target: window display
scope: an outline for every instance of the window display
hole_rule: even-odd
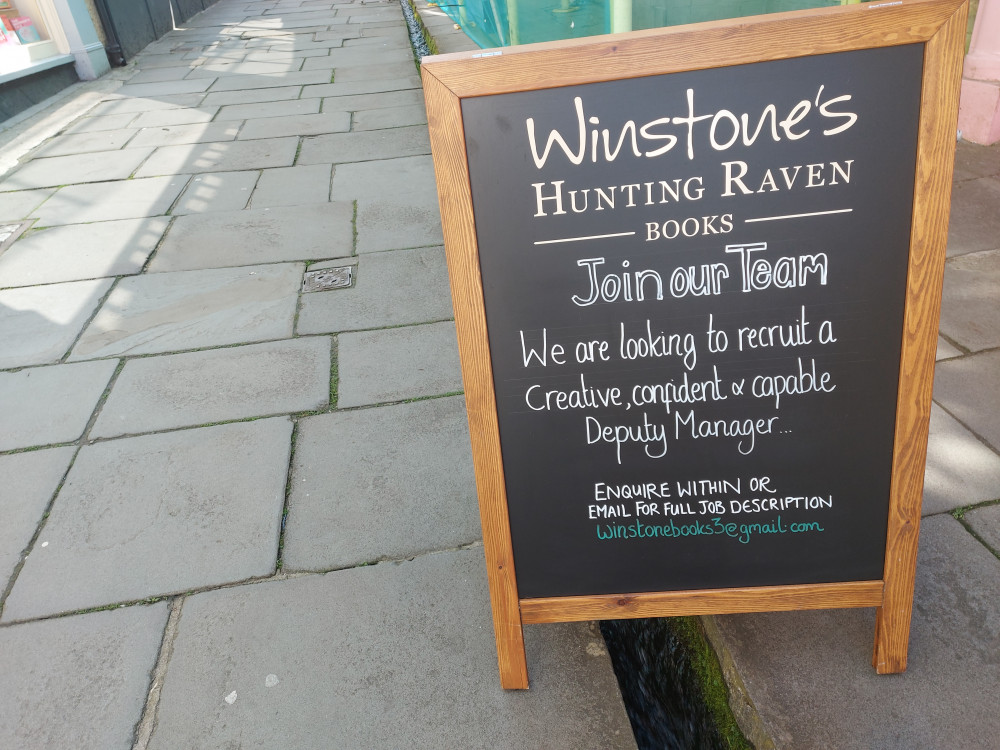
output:
[[[41,37],[32,20],[24,15],[19,17],[5,18],[4,23],[5,27],[14,32],[21,43],[26,44],[41,41]]]
[[[16,6],[14,0],[0,0],[0,33],[4,34],[6,42],[13,45],[22,44],[30,44],[46,40],[50,37],[44,23],[40,20],[36,3],[32,0],[22,0],[21,7]]]

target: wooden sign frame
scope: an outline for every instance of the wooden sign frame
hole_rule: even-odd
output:
[[[966,0],[899,0],[738,19],[475,53],[460,53],[424,58],[422,71],[469,422],[502,687],[510,690],[529,687],[522,625],[603,619],[877,606],[873,664],[878,673],[897,673],[906,668],[928,430],[947,233],[959,93],[968,7]],[[526,91],[898,45],[924,43],[924,62],[894,443],[884,575],[881,580],[760,587],[523,599],[518,597],[491,361],[461,105],[464,98]]]

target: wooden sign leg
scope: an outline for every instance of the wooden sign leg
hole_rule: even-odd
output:
[[[529,687],[522,626],[519,621],[515,623],[507,623],[500,627],[495,621],[497,647],[499,668],[502,688],[508,690],[514,689],[525,690]]]
[[[885,605],[877,609],[874,646],[872,663],[878,674],[892,674],[904,672],[907,666],[908,643],[911,618],[912,600],[907,607]]]
[[[487,567],[501,685],[503,689],[528,689],[529,686],[523,636],[523,628],[513,567],[509,557],[503,555],[503,550],[493,549],[493,544],[486,544]]]
[[[884,583],[883,603],[877,614],[873,664],[879,674],[897,673],[906,670],[926,455],[947,232],[947,222],[968,3],[963,3],[925,45],[925,71],[922,100],[934,104],[921,107],[917,176],[913,212],[913,227],[902,348]]]

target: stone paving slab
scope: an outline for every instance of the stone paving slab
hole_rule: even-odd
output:
[[[0,220],[6,221],[22,219],[31,216],[42,203],[55,192],[54,188],[28,190],[0,193]]]
[[[90,433],[90,438],[104,438],[261,416],[302,412],[325,408],[330,401],[331,340],[326,337],[307,337],[299,339],[129,360],[121,372]]]
[[[174,223],[149,266],[149,273],[260,264],[271,262],[336,258],[351,255],[353,240],[352,220],[354,207],[345,201],[318,205],[268,208],[181,216]]]
[[[394,30],[384,30],[390,32],[379,37],[371,34],[344,40],[341,46],[346,48],[361,47],[375,48],[376,46],[388,43],[392,48],[403,48],[402,43],[398,41],[398,36]]]
[[[957,357],[963,354],[959,349],[940,336],[939,335],[936,353],[936,361]]]
[[[10,577],[33,536],[54,493],[62,479],[76,451],[75,446],[68,446],[0,456],[0,515],[3,519],[0,529],[0,589],[5,588]]]
[[[262,172],[256,170],[227,172],[205,173],[193,177],[184,192],[171,211],[172,215],[178,216],[183,214],[223,211],[240,211],[246,207]]]
[[[148,177],[162,175],[255,169],[290,166],[294,163],[299,143],[296,137],[247,141],[167,146],[158,148],[136,172],[136,177]]]
[[[316,748],[545,748],[549,750],[613,750],[636,747],[601,636],[584,623],[541,626],[527,629],[526,642],[532,681],[531,692],[500,691],[481,548],[426,556],[410,562],[379,565],[195,595],[185,600],[180,629],[164,685],[150,750],[268,747],[296,750]]]
[[[288,264],[154,274],[126,278],[119,282],[71,352],[70,361],[127,354],[150,354],[286,338],[291,336],[298,292],[304,268],[301,264]]]
[[[396,77],[405,77],[419,75],[419,69],[415,66],[411,53],[409,57],[398,62],[381,62],[383,57],[390,48],[386,48],[375,53],[377,58],[380,62],[361,66],[342,67],[337,70],[335,81],[340,82],[348,82],[375,79],[386,79]],[[374,53],[370,48],[363,51],[370,57]],[[401,47],[398,51],[403,52],[409,51]],[[350,53],[355,55],[363,53],[357,51]]]
[[[244,103],[228,105],[222,107],[217,117],[217,121],[232,120],[244,120],[254,118],[266,118],[319,113],[321,101],[318,97],[305,99],[297,99]]]
[[[62,618],[0,629],[0,653],[4,654],[0,678],[0,746],[8,748],[73,748],[77,750],[130,750],[133,745],[133,733],[144,709],[150,674],[156,662],[168,613],[165,602],[152,605]]]
[[[330,82],[330,70],[308,70],[289,74],[277,75],[237,75],[229,76],[216,80],[210,93],[225,91],[231,91],[277,87],[298,86],[326,83]],[[303,97],[307,96],[303,92]]]
[[[280,50],[258,49],[248,53],[245,59],[249,61],[272,62],[278,62],[301,59],[306,57],[323,56],[329,54],[329,48],[316,48],[318,49],[295,50]]]
[[[203,104],[196,108],[179,108],[149,111],[140,114],[132,123],[130,127],[147,128],[209,123],[216,116],[220,108],[216,106],[207,106]]]
[[[301,60],[296,59],[278,62],[216,60],[188,70],[186,78],[190,80],[202,78],[216,78],[222,75],[282,75],[286,73],[300,70]]]
[[[991,548],[994,554],[1000,555],[1000,505],[996,504],[975,509],[965,513],[964,520]],[[1000,499],[999,492],[996,499]]]
[[[477,501],[463,397],[450,397],[392,406],[308,417],[299,422],[283,557],[287,570],[320,570],[353,566],[380,559],[400,559],[432,550],[466,545],[480,538]]]
[[[433,28],[431,31],[437,45],[440,54],[464,51],[477,51],[480,49],[461,29],[447,28]]]
[[[316,45],[327,44],[331,44],[330,49],[351,46],[350,42],[355,41],[357,34],[363,33],[362,30],[351,31],[343,26],[336,26],[335,30],[331,30],[320,32],[316,32],[313,36]]]
[[[359,34],[364,35],[372,31],[385,30],[398,40],[400,35],[407,35],[408,31],[405,21],[400,13],[396,13],[394,17],[391,13],[385,15],[381,17],[365,17],[357,12],[359,8],[350,11],[348,28],[353,28],[355,35]]]
[[[161,66],[143,69],[138,73],[132,76],[127,82],[131,85],[146,83],[151,83],[163,81],[174,81],[183,79],[190,76],[188,75],[193,72],[191,67],[176,64],[181,62],[181,60],[175,60],[175,65],[171,66]]]
[[[132,219],[80,225],[70,225],[39,230],[22,237],[0,256],[0,287],[26,286],[134,274],[139,272],[167,228],[168,218]]]
[[[365,39],[376,38],[380,40],[388,38],[393,43],[400,44],[400,39],[408,35],[405,26],[389,23],[378,24],[376,23],[369,23],[360,28],[361,39]],[[343,46],[350,46],[349,41],[361,41],[358,39],[353,40],[346,40]]]
[[[120,96],[135,97],[148,97],[152,98],[166,95],[204,93],[216,80],[210,79],[184,80],[178,80],[148,83],[126,84],[119,88],[117,92]]]
[[[953,186],[947,253],[949,257],[982,250],[990,250],[1000,248],[1000,213],[996,208],[1000,203],[1000,180],[993,178],[983,178],[958,183]]]
[[[178,175],[114,182],[71,185],[62,188],[32,213],[39,218],[36,226],[50,226],[157,216],[165,214],[189,181],[189,175]]]
[[[446,320],[453,317],[443,248],[437,247],[366,255],[358,260],[357,280],[353,288],[303,295],[297,329],[298,333],[322,333],[359,330]]]
[[[946,264],[940,328],[949,338],[972,352],[1000,346],[1000,254],[999,250],[971,253],[949,260]],[[1000,213],[1000,194],[998,192],[997,213]],[[996,241],[1000,245],[1000,235]]]
[[[304,85],[302,97],[330,97],[353,96],[380,93],[389,93],[407,90],[420,92],[421,86],[420,77],[415,75],[407,77],[389,79],[367,80],[340,83],[328,82],[318,82],[314,85]]]
[[[82,447],[35,545],[26,561],[5,604],[2,621],[9,622],[157,596],[269,575],[274,573],[283,506],[292,424],[284,417],[113,440]]]
[[[429,139],[427,128],[422,125],[384,130],[332,134],[304,138],[297,164],[358,162],[430,153]]]
[[[455,31],[458,35],[467,36],[459,29],[454,29],[455,23],[444,11],[437,7],[433,7],[428,0],[415,0],[415,4],[420,15],[423,23],[437,40],[438,34],[443,34],[449,31]]]
[[[144,146],[154,147],[183,144],[200,143],[235,140],[241,126],[242,122],[221,122],[219,123],[201,123],[151,127],[141,130],[130,143],[136,147]]]
[[[332,171],[332,165],[321,165],[315,165],[268,169],[263,172],[251,198],[251,207],[258,208],[285,206],[298,206],[319,203],[327,203],[330,199],[330,190]]]
[[[303,86],[296,86],[281,86],[273,88],[266,88],[246,90],[210,92],[205,96],[203,106],[216,105],[229,105],[298,99]]]
[[[130,176],[154,151],[150,148],[128,149],[35,159],[31,160],[0,183],[0,191],[17,190],[124,179]]]
[[[351,117],[349,113],[341,112],[329,112],[331,113],[310,114],[291,116],[262,118],[248,121],[238,134],[240,140],[289,136],[307,136],[338,132],[345,132],[351,129]]]
[[[110,287],[112,280],[89,280],[50,285],[0,290],[0,340],[4,343],[0,353],[0,369],[55,363],[63,358]]]
[[[395,4],[381,3],[368,5],[360,4],[352,4],[344,9],[349,16],[352,23],[359,22],[364,22],[375,19],[382,20],[394,20],[402,18],[399,8]]]
[[[443,237],[436,191],[417,192],[407,195],[392,195],[379,199],[359,199],[357,207],[357,253],[366,253],[443,244]]]
[[[332,26],[342,23],[345,19],[339,16],[335,8],[328,5],[317,7],[303,6],[298,3],[277,2],[269,8],[254,7],[255,14],[239,25],[241,30],[250,29],[260,31],[269,31],[277,36],[290,33],[301,33],[305,28],[307,35],[304,39],[312,39],[312,33],[327,33]],[[243,38],[247,38],[244,32]]]
[[[252,40],[260,40],[268,42],[279,40],[291,41],[293,44],[300,39],[308,43],[313,41],[313,33],[327,31],[329,27],[327,24],[318,24],[311,20],[307,19],[297,22],[291,22],[288,27],[283,27],[283,22],[278,18],[272,23],[268,24],[252,22],[244,25],[246,27],[241,34],[241,38]]]
[[[303,32],[294,34],[271,30],[254,30],[246,33],[248,37],[245,45],[248,50],[291,51],[298,51],[321,50],[328,54],[330,49],[340,47],[344,35],[338,35],[329,39],[316,40],[316,36],[327,32],[317,32],[313,33]],[[303,79],[307,77],[311,78],[310,83],[316,83],[315,79],[324,77],[330,71],[322,71],[323,75],[318,76],[312,75],[320,71],[301,71],[294,74],[296,83],[302,83]]]
[[[173,68],[179,66],[179,61],[184,58],[176,54],[162,53],[157,54],[149,52],[143,51],[136,55],[133,59],[138,68],[143,71],[159,68]]]
[[[270,10],[265,10],[262,17],[251,21],[243,26],[259,26],[264,27],[272,25],[276,28],[294,28],[293,24],[297,23],[306,26],[314,26],[315,23],[305,25],[304,21],[333,21],[334,15],[329,8],[318,9],[298,6],[276,7]],[[322,30],[327,30],[324,25]]]
[[[117,360],[71,364],[25,369],[15,373],[0,373],[0,451],[71,442],[81,437],[98,402],[117,367]]]
[[[346,334],[339,336],[338,353],[338,406],[342,408],[458,392],[463,389],[454,322],[446,322]]]
[[[303,62],[302,71],[334,68],[338,71],[344,70],[354,67],[368,67],[372,65],[371,51],[363,48],[338,47],[331,49],[328,56],[306,58]],[[400,48],[387,48],[379,49],[378,56],[378,64],[402,63],[410,66],[410,73],[414,72],[413,56],[412,51]],[[390,77],[397,73],[393,73],[381,77]]]
[[[956,182],[988,176],[995,176],[1000,175],[1000,150],[993,148],[984,148],[966,141],[959,141],[956,146],[954,181]]]
[[[330,112],[335,110],[348,111],[374,110],[379,109],[401,107],[409,105],[423,106],[423,99],[422,92],[418,89],[405,88],[407,89],[389,91],[381,93],[368,93],[328,96],[323,99],[323,112]]]
[[[48,140],[33,154],[33,158],[51,157],[93,152],[100,152],[120,149],[137,133],[135,128],[129,129],[106,130],[84,133],[60,135]]]
[[[1000,498],[1000,455],[986,447],[982,442],[936,404],[932,406],[922,511],[923,515],[948,511],[988,500]]]
[[[432,159],[429,154],[399,158],[342,164],[337,167],[331,189],[332,200],[366,199],[378,199],[387,196],[408,196],[430,192],[436,201],[436,188]]]
[[[934,399],[953,415],[991,445],[995,451],[1000,451],[1000,391],[1000,351],[991,351],[941,363],[937,366],[934,387]]]
[[[353,128],[356,131],[370,130],[401,127],[422,124],[426,124],[427,120],[426,111],[423,104],[408,105],[408,106],[385,108],[355,113]]]
[[[148,111],[198,106],[204,97],[204,93],[192,93],[151,97],[141,97],[122,95],[119,90],[115,95],[96,105],[88,114],[102,116],[144,112]]]
[[[921,533],[908,669],[903,675],[877,675],[870,663],[874,625],[873,609],[733,615],[713,618],[723,645],[743,681],[750,699],[779,750],[902,748],[924,750],[991,747],[1000,731],[1000,712],[996,711],[995,698],[1000,688],[1000,561],[948,515],[925,519]]]
[[[127,127],[136,117],[136,113],[125,113],[121,114],[100,115],[81,118],[61,131],[66,134],[84,133],[107,130],[113,130]]]

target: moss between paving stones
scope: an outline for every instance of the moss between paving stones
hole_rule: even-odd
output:
[[[954,509],[950,513],[966,530],[971,535],[996,557],[1000,560],[1000,550],[994,549],[972,526],[969,522],[965,520],[965,515],[970,511],[992,506],[1000,505],[1000,499],[995,500],[990,500],[967,506]]]
[[[732,702],[727,681],[731,671],[723,668],[698,618],[679,617],[605,621],[601,625],[639,750],[657,750],[667,747],[725,750],[753,750],[754,745],[745,737],[731,708],[752,707],[745,699]],[[759,750],[773,750],[773,745],[763,732],[753,732]],[[736,694],[744,697],[736,675]],[[756,727],[752,721],[747,726]]]
[[[753,750],[753,746],[745,737],[730,706],[729,689],[719,660],[701,625],[701,621],[694,617],[679,617],[670,619],[670,625],[690,659],[696,682],[701,691],[703,700],[723,742],[723,747],[727,750]]]
[[[714,666],[707,666],[705,678],[699,678],[706,682],[721,683],[721,689],[725,691],[725,706],[719,706],[720,690],[707,690],[714,694],[710,707],[723,734],[721,727],[734,725],[744,739],[744,745],[731,745],[732,750],[744,747],[759,750],[775,750],[775,745],[750,698],[737,668],[727,649],[713,617],[687,618],[695,620],[705,647],[711,654]]]

